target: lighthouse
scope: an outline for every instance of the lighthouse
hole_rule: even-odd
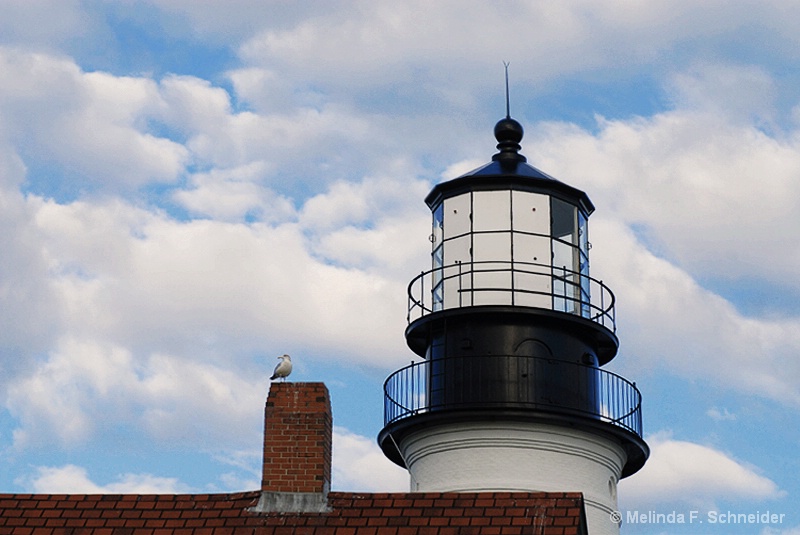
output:
[[[633,382],[602,368],[618,354],[614,292],[589,273],[588,220],[595,208],[586,193],[535,169],[520,152],[523,126],[507,115],[494,128],[498,151],[491,162],[464,175],[436,185],[424,200],[432,213],[431,266],[412,280],[408,287],[408,325],[405,332],[408,347],[422,359],[391,374],[384,384],[384,426],[377,439],[387,458],[410,471],[411,491],[487,492],[510,491],[581,491],[585,498],[589,534],[618,534],[617,482],[641,469],[650,452],[642,437],[641,394]]]

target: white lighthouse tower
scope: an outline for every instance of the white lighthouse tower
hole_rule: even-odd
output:
[[[395,372],[385,382],[385,425],[377,439],[387,457],[411,472],[411,491],[583,491],[590,534],[619,534],[619,526],[611,516],[617,509],[617,482],[641,469],[650,452],[642,437],[641,396],[635,384],[601,367],[616,356],[620,344],[615,334],[614,296],[609,288],[589,275],[588,218],[595,208],[586,194],[535,169],[519,152],[524,129],[508,116],[497,123],[495,130],[499,151],[488,164],[462,176],[435,186],[425,200],[432,212],[432,266],[409,283],[409,324],[405,332],[408,346],[424,360]]]

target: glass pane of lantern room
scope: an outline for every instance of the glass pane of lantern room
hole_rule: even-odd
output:
[[[473,231],[478,232],[483,231],[510,230],[511,226],[510,202],[511,190],[502,190],[500,191],[477,191],[473,193]]]
[[[579,261],[580,257],[577,218],[577,207],[556,198],[552,198],[551,206],[552,220],[553,285],[554,301],[554,310],[580,314],[580,303],[581,293],[580,288]]]
[[[461,195],[455,196],[444,200],[443,206],[443,240],[445,241],[457,236],[468,234],[471,229],[471,197],[469,192]]]
[[[510,232],[494,232],[474,233],[473,238],[473,297],[475,305],[508,305],[512,305],[511,264],[511,236]]]
[[[443,200],[442,256],[443,270],[442,269],[443,289],[440,299],[444,309],[449,308],[468,305],[464,300],[468,295],[464,294],[465,286],[465,282],[469,283],[469,278],[461,274],[465,267],[469,266],[471,243],[471,193],[466,193]]]
[[[470,253],[471,243],[471,234],[447,240],[442,272],[443,280],[443,292],[442,299],[444,308],[450,308],[471,305],[472,296],[470,291],[472,286],[472,280],[470,271],[471,261]]]
[[[522,232],[546,236],[550,236],[550,212],[549,207],[550,201],[550,197],[543,194],[519,191],[512,191],[512,200],[513,229],[517,232]]]
[[[511,281],[511,190],[499,190],[497,191],[473,191],[473,282],[474,304],[512,304]]]
[[[514,304],[520,306],[528,306],[547,309],[552,308],[550,216],[550,197],[543,194],[520,191],[512,191],[512,208],[514,280]]]
[[[444,208],[443,204],[440,204],[433,212],[433,220],[431,237],[432,251],[442,247],[444,235],[443,232],[444,223],[443,218]],[[437,266],[434,261],[434,267],[440,267],[440,265]],[[441,252],[439,256],[441,257]]]
[[[580,254],[579,263],[581,298],[581,315],[585,317],[590,317],[591,313],[590,306],[591,301],[589,271],[589,252],[588,229],[588,218],[580,209],[578,212],[578,225]]]
[[[443,239],[443,206],[441,203],[433,212],[433,220],[431,237],[432,247],[432,278],[431,283],[433,304],[432,302],[432,308],[434,311],[441,310],[443,303],[442,272],[444,248]]]
[[[492,262],[488,265],[476,265],[473,269],[508,270],[512,259],[511,241],[511,190],[502,191],[479,191],[473,193],[473,244],[472,259],[474,263]]]

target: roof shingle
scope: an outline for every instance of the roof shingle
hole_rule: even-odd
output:
[[[260,491],[225,494],[175,495],[52,495],[0,494],[0,535],[63,535],[73,534],[114,535],[231,535],[237,533],[260,535],[502,535],[582,535],[587,533],[582,493],[544,493],[354,493],[332,492],[327,496],[332,510],[326,513],[255,513],[250,510],[259,501]]]

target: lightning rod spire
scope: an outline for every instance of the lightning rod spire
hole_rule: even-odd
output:
[[[506,101],[506,118],[510,118],[510,107],[509,86],[509,82],[508,69],[510,62],[504,61],[505,75],[505,79]]]

